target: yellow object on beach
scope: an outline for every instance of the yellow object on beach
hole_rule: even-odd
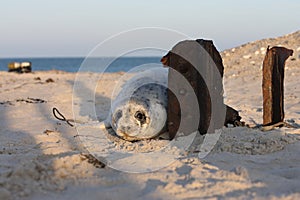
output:
[[[31,62],[25,61],[27,62],[20,62],[22,63],[16,62],[12,62],[8,64],[8,71],[11,72],[26,73],[28,73],[32,71],[31,66]]]

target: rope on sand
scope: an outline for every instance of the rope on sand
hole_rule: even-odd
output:
[[[290,124],[286,122],[278,122],[278,123],[271,125],[267,126],[263,126],[261,127],[261,131],[268,131],[272,130],[277,127],[282,127],[293,128],[297,128],[297,127]]]
[[[293,123],[293,125],[286,122],[279,122],[274,124],[268,125],[256,124],[255,126],[251,126],[247,124],[248,125],[242,124],[243,125],[238,125],[236,126],[245,127],[245,126],[252,129],[258,129],[264,132],[267,131],[269,131],[279,127],[296,128],[300,128],[297,124],[295,126]]]
[[[65,121],[66,123],[72,127],[74,127],[74,125],[69,122],[72,121],[74,122],[74,120],[70,120],[66,119],[64,115],[61,113],[60,113],[58,109],[54,107],[52,110],[53,114],[55,118],[61,121]],[[59,116],[57,116],[58,113]]]

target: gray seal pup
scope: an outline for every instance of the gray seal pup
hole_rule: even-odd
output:
[[[125,140],[132,141],[154,138],[160,136],[167,131],[166,125],[167,119],[167,92],[168,70],[169,69],[156,67],[158,68],[151,68],[141,72],[134,76],[124,84],[121,90],[113,101],[109,115],[105,123],[107,128],[111,127],[118,136]]]

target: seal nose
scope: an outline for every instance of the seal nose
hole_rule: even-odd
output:
[[[130,131],[131,127],[129,126],[120,126],[120,130],[125,133],[129,133],[127,132]]]

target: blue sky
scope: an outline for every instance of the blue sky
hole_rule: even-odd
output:
[[[264,38],[274,37],[300,30],[300,0],[254,0],[250,1],[234,0],[214,0],[209,1],[193,0],[182,1],[172,0],[153,0],[149,1],[135,0],[122,1],[112,0],[107,1],[97,0],[88,0],[84,1],[74,0],[53,0],[49,1],[31,0],[22,1],[12,0],[0,2],[0,57],[18,57],[85,56],[98,44],[109,37],[120,32],[140,27],[159,27],[177,30],[194,38],[206,38],[213,39],[216,46],[221,50],[237,46],[247,42]],[[106,57],[113,53],[113,48],[118,48],[117,44],[105,51]],[[160,38],[162,46],[167,49],[171,48],[168,43],[164,47],[164,41],[169,38]]]

